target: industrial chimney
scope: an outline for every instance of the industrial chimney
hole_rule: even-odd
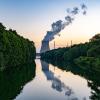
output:
[[[42,43],[40,53],[42,53],[50,50],[49,43],[49,41],[42,40]]]

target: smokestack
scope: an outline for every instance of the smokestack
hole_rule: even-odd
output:
[[[71,39],[71,48],[73,44],[72,40]]]
[[[42,53],[50,50],[49,43],[49,41],[44,41],[43,39],[42,43],[40,53]]]
[[[55,40],[54,42],[54,50],[55,48]]]
[[[68,44],[67,42],[67,46],[68,48]]]

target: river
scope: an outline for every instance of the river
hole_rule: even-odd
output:
[[[9,71],[6,72],[2,74],[0,74],[0,82],[2,86],[0,88],[0,100],[100,100],[98,99],[100,96],[100,83],[98,87],[96,84],[94,86],[94,82],[87,77],[85,78],[83,74],[82,75],[76,74],[71,71],[67,71],[60,69],[56,66],[47,63],[38,59],[36,59],[33,65],[31,65],[29,64],[26,68],[26,65],[23,67],[16,69],[18,70],[13,70],[13,71],[9,73]],[[36,66],[35,64],[36,62]]]
[[[91,89],[88,87],[87,80],[82,77],[78,76],[80,75],[75,75],[71,72],[67,72],[60,69],[55,66],[52,65],[42,61],[41,62],[38,58],[36,61],[36,75],[34,79],[26,84],[21,92],[14,100],[89,100],[89,96],[91,95]]]

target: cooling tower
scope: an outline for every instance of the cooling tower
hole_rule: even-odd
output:
[[[42,43],[40,53],[42,53],[50,50],[49,45],[49,41],[44,41],[43,39]]]

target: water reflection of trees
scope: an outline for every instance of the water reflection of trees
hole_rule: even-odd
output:
[[[80,75],[80,76],[85,78],[86,80],[87,78],[88,87],[92,88],[91,89],[91,94],[90,99],[93,100],[100,100],[100,73],[99,72],[95,72],[91,69],[92,70],[83,69],[78,67],[73,64],[69,64],[65,62],[62,62],[61,64],[61,62],[47,61],[49,63],[53,64],[53,65],[58,67],[63,70],[70,71],[76,75]]]
[[[36,66],[34,61],[33,63],[24,65],[20,65],[19,67],[6,69],[4,72],[0,72],[0,100],[11,100],[15,98],[21,91],[22,90],[24,85],[35,77],[35,68]]]
[[[92,99],[90,100],[100,100],[100,85],[98,86],[97,84],[90,81],[88,81],[88,86],[91,87],[92,90],[91,93],[92,94],[90,98]]]
[[[57,91],[59,92],[63,92],[65,95],[66,96],[70,97],[69,98],[69,100],[78,100],[78,98],[74,96],[74,93],[72,89],[71,88],[71,87],[65,85],[65,83],[60,80],[60,78],[55,76],[54,73],[55,72],[50,71],[49,68],[49,64],[44,61],[41,61],[42,71],[43,71],[45,75],[47,80],[52,82],[52,86],[51,87]]]

